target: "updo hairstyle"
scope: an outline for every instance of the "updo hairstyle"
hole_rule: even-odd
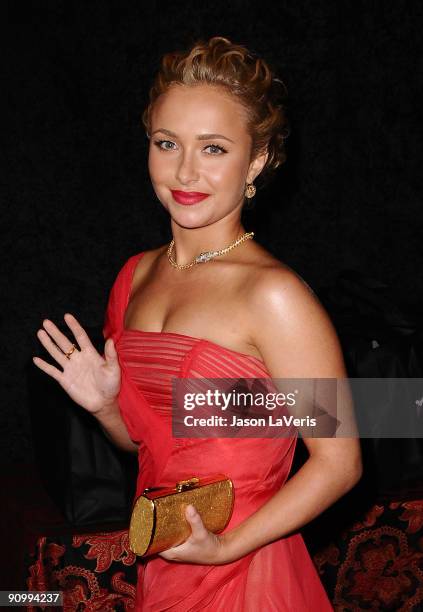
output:
[[[228,39],[221,37],[213,37],[207,42],[199,41],[188,51],[167,53],[163,56],[160,67],[149,93],[149,104],[141,118],[149,135],[152,110],[158,97],[174,84],[191,86],[204,83],[225,88],[231,94],[243,105],[247,112],[248,128],[252,141],[251,160],[267,149],[269,156],[259,177],[266,178],[286,160],[285,140],[288,135],[288,125],[285,113],[286,90],[282,81],[275,77],[264,60],[254,55],[243,46],[234,44]]]

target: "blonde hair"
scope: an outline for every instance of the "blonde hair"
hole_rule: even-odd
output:
[[[199,41],[191,48],[185,51],[168,53],[162,57],[161,65],[149,93],[149,103],[142,116],[144,125],[148,134],[150,130],[151,114],[157,98],[168,90],[170,86],[175,84],[192,86],[203,83],[223,87],[241,103],[247,112],[248,129],[252,139],[251,160],[264,151],[268,151],[268,157],[261,174],[264,178],[269,175],[286,160],[285,141],[289,132],[285,109],[286,89],[282,81],[274,76],[267,63],[262,59],[254,55],[244,46],[238,45],[223,37],[213,37],[206,42]]]

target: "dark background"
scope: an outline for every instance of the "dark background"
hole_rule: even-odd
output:
[[[257,240],[298,272],[316,290],[333,284],[341,270],[353,269],[387,283],[399,298],[418,312],[423,302],[420,179],[418,118],[421,112],[418,97],[422,82],[422,4],[417,1],[382,2],[329,0],[203,2],[175,0],[171,2],[43,1],[2,3],[2,145],[1,217],[5,231],[2,243],[2,371],[4,375],[0,416],[2,429],[1,464],[30,459],[32,452],[26,373],[32,354],[44,354],[35,334],[45,316],[59,323],[66,311],[72,312],[88,329],[101,326],[109,290],[119,269],[130,255],[169,241],[168,222],[153,193],[147,174],[147,142],[140,118],[159,59],[164,52],[186,47],[202,36],[224,35],[265,57],[288,86],[291,133],[288,142],[288,161],[271,184],[257,194],[255,208],[246,218],[246,228],[255,230]]]

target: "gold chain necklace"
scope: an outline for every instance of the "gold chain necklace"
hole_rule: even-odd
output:
[[[240,237],[234,242],[230,245],[220,250],[212,251],[208,251],[200,253],[191,263],[182,265],[178,264],[173,257],[174,240],[171,241],[167,250],[167,255],[168,259],[172,266],[176,268],[181,270],[190,268],[199,263],[205,263],[209,261],[218,256],[224,255],[239,245],[246,240],[251,238],[254,236],[254,232],[247,232]]]

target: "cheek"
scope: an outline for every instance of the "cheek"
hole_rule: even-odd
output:
[[[155,148],[151,147],[149,151],[148,162],[148,167],[151,180],[155,183],[159,183],[167,180],[172,170],[172,165],[169,161],[169,157],[166,158],[166,155],[159,151]]]
[[[148,162],[148,167],[151,179],[154,183],[156,181],[160,174],[160,165],[161,167],[160,161],[156,158],[158,157],[156,152],[155,152],[151,147],[149,151]]]
[[[214,168],[214,172],[209,173],[214,179],[215,184],[227,192],[233,193],[238,191],[243,188],[245,182],[245,178],[248,167],[244,159],[234,159],[225,161],[226,163],[220,164]]]
[[[167,201],[167,192],[166,187],[169,182],[168,175],[169,170],[166,171],[167,165],[163,164],[157,151],[149,151],[148,162],[148,167],[151,184],[159,201],[167,208],[166,199]]]

